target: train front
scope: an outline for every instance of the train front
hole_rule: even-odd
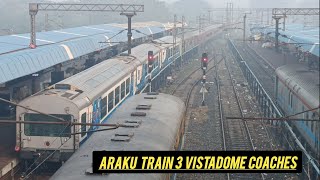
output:
[[[19,103],[20,107],[17,107],[17,121],[21,121],[25,123],[17,123],[16,140],[16,144],[15,151],[19,152],[21,160],[34,161],[40,162],[44,160],[50,162],[59,162],[67,160],[78,146],[79,142],[76,136],[73,136],[74,131],[73,126],[70,126],[69,122],[75,122],[78,117],[78,110],[77,106],[66,98],[64,96],[66,92],[62,90],[48,90],[28,98]],[[30,108],[29,110],[25,108]]]

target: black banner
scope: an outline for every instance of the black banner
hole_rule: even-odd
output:
[[[297,173],[302,173],[302,152],[298,151],[93,151],[93,173],[208,173],[212,172],[217,173]]]

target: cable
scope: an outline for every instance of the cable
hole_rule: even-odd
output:
[[[316,110],[320,108],[320,106],[318,106],[318,107],[304,111],[296,113],[296,114],[289,115],[284,118],[289,118],[294,116],[308,112]]]
[[[16,106],[21,107],[28,110],[36,112],[40,114],[45,115],[58,120],[63,121],[67,121],[63,119],[49,114],[44,113],[28,107],[23,106],[8,100],[1,98],[0,97],[0,101],[2,101]]]
[[[37,169],[48,159],[58,150],[60,150],[61,147],[72,138],[69,138],[68,140],[63,143],[55,150],[51,153],[41,162],[31,171],[28,173],[24,179],[27,180],[33,172]],[[89,131],[85,131],[88,132],[98,132],[102,131],[113,130],[119,128],[119,126],[111,128],[97,130]],[[84,132],[78,132],[82,129],[80,127],[77,131],[77,133],[70,133],[73,135],[79,134]],[[32,166],[34,164],[33,162]],[[32,167],[31,165],[30,167]]]
[[[27,168],[26,172],[31,169],[34,164],[40,159],[41,156],[42,158],[42,155],[46,153],[48,151],[47,149],[42,153],[40,153],[39,157],[37,159],[35,159],[33,163]],[[69,126],[71,127],[70,125],[66,125],[63,130],[59,133],[58,137],[56,138],[51,142],[49,148],[59,137],[60,139],[62,134]],[[54,153],[59,149],[60,149],[60,147],[65,143],[61,143],[61,144],[58,149],[54,150],[54,151],[50,156]],[[70,137],[66,142],[71,139]],[[45,158],[46,161],[49,157],[46,157],[48,158]],[[30,171],[32,172],[35,170]],[[29,172],[28,176],[30,174]]]
[[[106,42],[109,41],[116,36],[120,34],[126,30],[127,30],[129,29],[124,29],[118,32],[118,33],[114,35],[110,38],[109,37],[107,41],[103,42],[98,42],[101,43],[109,43],[111,42]]]

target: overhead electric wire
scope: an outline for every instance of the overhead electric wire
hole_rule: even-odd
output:
[[[109,38],[108,39],[107,41],[103,42],[98,42],[101,43],[113,43],[111,42],[107,42],[110,41],[112,39],[126,30],[127,30],[129,29],[124,29],[120,31],[116,34]],[[120,43],[122,42],[118,42],[116,43]]]
[[[18,104],[11,101],[5,100],[7,99],[0,98],[0,101],[2,101],[16,106],[21,107],[28,110],[36,112],[40,114],[45,115],[58,120],[63,121],[67,121],[63,119],[55,116],[53,115],[47,114],[31,108],[24,106]]]

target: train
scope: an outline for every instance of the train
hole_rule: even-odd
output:
[[[289,115],[293,115],[302,112],[307,111],[291,118],[311,119],[316,121],[289,121],[289,124],[292,125],[294,131],[299,137],[300,141],[307,151],[312,152],[315,159],[320,159],[320,145],[319,141],[320,137],[319,106],[320,108],[319,99],[319,71],[310,71],[307,66],[304,66],[300,64],[290,64],[279,67],[276,69],[275,88],[276,101],[279,106],[286,116]]]
[[[190,32],[185,34],[183,44],[180,38],[176,38],[176,44],[172,44],[174,37],[168,36],[153,41],[153,42],[142,44],[132,49],[132,53],[129,55],[125,53],[104,61],[83,71],[57,83],[19,102],[16,112],[17,121],[42,121],[55,122],[59,120],[28,110],[22,107],[28,107],[34,109],[43,113],[53,115],[62,119],[65,121],[89,123],[105,123],[115,110],[130,96],[143,92],[146,88],[148,83],[149,76],[151,74],[153,89],[156,89],[170,74],[171,69],[187,59],[197,56],[201,45],[209,41],[222,32],[223,25],[213,25],[203,29],[201,33],[197,32]],[[90,135],[90,133],[81,133],[74,136],[69,135],[77,131],[84,132],[96,129],[98,127],[78,126],[73,128],[60,125],[28,124],[18,123],[16,127],[16,143],[15,150],[19,153],[19,157],[26,163],[34,161],[38,163],[44,160],[48,162],[64,162],[81,146]],[[148,60],[147,55],[148,51],[154,51],[154,60],[152,73],[148,74]]]
[[[181,146],[184,130],[186,106],[180,98],[170,95],[161,93],[157,94],[144,93],[129,97],[127,101],[120,107],[117,110],[108,121],[108,123],[130,125],[130,127],[121,127],[117,129],[99,132],[95,132],[62,166],[51,178],[51,180],[62,180],[95,179],[131,179],[162,180],[169,179],[173,174],[166,174],[162,173],[152,174],[109,174],[99,176],[92,174],[92,151],[172,151],[179,150]],[[146,114],[143,116],[132,116],[132,114],[137,112]],[[141,110],[136,110],[142,107]]]

